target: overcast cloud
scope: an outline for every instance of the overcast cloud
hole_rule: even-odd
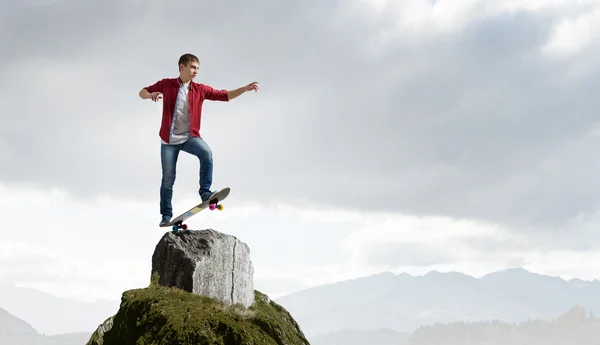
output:
[[[3,102],[2,153],[11,160],[0,176],[5,181],[57,185],[84,197],[106,192],[136,198],[156,198],[160,176],[157,132],[161,106],[138,98],[137,91],[163,77],[177,75],[176,60],[183,52],[195,52],[202,60],[200,80],[218,88],[233,88],[259,80],[262,92],[244,95],[230,104],[212,103],[205,106],[203,132],[215,153],[215,186],[232,186],[236,196],[256,201],[319,197],[324,192],[327,202],[343,207],[382,207],[390,211],[475,217],[499,222],[560,224],[581,213],[594,212],[598,202],[598,165],[593,158],[598,141],[595,125],[599,99],[592,96],[598,86],[594,25],[588,11],[598,3],[555,2],[548,6],[495,5],[491,2],[451,4],[444,0],[423,8],[426,2],[412,1],[377,10],[357,0],[344,2],[209,2],[111,1],[91,5],[67,0],[50,2],[10,2],[2,50]],[[196,191],[196,160],[183,158],[179,186]],[[364,205],[367,198],[374,198],[373,206]],[[563,43],[571,36],[577,43]]]
[[[252,248],[259,281],[268,282],[275,292],[387,269],[423,272],[432,268],[482,272],[522,264],[545,272],[590,277],[600,272],[589,264],[598,260],[590,250],[597,246],[600,162],[596,158],[600,140],[598,118],[600,1],[385,1],[207,1],[203,2],[116,0],[89,2],[70,0],[2,1],[0,16],[0,160],[0,215],[7,220],[5,241],[0,243],[0,265],[5,279],[33,284],[55,279],[48,291],[59,292],[72,285],[83,295],[97,283],[89,270],[121,277],[110,282],[111,297],[128,286],[146,283],[152,249],[161,234],[155,232],[140,240],[139,232],[157,225],[160,176],[160,142],[158,134],[162,104],[139,99],[138,90],[162,78],[177,76],[178,56],[189,51],[201,59],[199,81],[220,89],[232,89],[257,80],[261,89],[227,103],[206,102],[201,129],[215,156],[214,188],[233,187],[225,218],[197,218],[198,225],[210,220],[216,229],[240,235]],[[174,197],[176,212],[198,200],[198,161],[189,155],[181,155]],[[30,205],[37,200],[45,208],[30,234],[8,231],[30,213]],[[102,258],[105,246],[113,246],[113,262],[126,263],[120,271]],[[67,224],[70,216],[86,225],[86,235]],[[25,276],[13,269],[18,262],[36,273]],[[310,246],[310,256],[300,248],[301,242]]]

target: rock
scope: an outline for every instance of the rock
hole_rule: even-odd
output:
[[[96,330],[92,335],[89,341],[88,340],[88,344],[100,345],[104,345],[104,337],[105,333],[110,331],[112,329],[114,318],[114,316],[111,316],[102,323]]]
[[[211,297],[201,296],[179,289],[167,287],[152,283],[149,287],[127,291],[123,293],[120,307],[117,314],[107,320],[95,331],[86,345],[138,345],[142,344],[215,345],[219,344],[236,345],[309,345],[308,341],[298,325],[289,312],[260,292],[255,291],[252,307],[244,308],[239,305],[227,305]]]
[[[158,284],[167,287],[175,287],[197,295],[212,297],[226,304],[234,304],[238,303],[246,307],[251,306],[254,301],[253,274],[254,270],[250,258],[250,250],[248,246],[233,236],[210,229],[208,230],[189,230],[176,233],[168,232],[164,235],[156,246],[152,259],[152,274],[158,273],[159,277]]]
[[[253,269],[248,246],[234,237],[212,230],[195,230],[175,233],[168,232],[159,241],[152,257],[152,275],[149,287],[124,291],[118,312],[104,321],[91,336],[86,345],[140,345],[144,344],[217,345],[310,345],[297,323],[288,311],[265,295],[253,289]]]

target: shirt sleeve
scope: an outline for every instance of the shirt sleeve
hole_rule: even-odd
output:
[[[209,100],[216,101],[225,101],[225,102],[229,101],[227,90],[223,89],[224,90],[218,90],[213,88],[213,87],[206,85],[203,84],[202,87],[204,94],[204,98]]]
[[[151,93],[156,92],[164,93],[163,91],[164,89],[165,79],[162,79],[153,84],[145,87],[146,90]]]

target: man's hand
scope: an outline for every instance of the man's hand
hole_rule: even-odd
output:
[[[257,92],[259,90],[258,83],[259,82],[253,82],[243,87],[244,91],[251,91],[253,90]]]
[[[160,99],[162,99],[162,93],[158,92],[154,92],[150,94],[150,99],[151,97],[152,101],[156,102]]]

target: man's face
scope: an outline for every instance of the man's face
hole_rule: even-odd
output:
[[[182,75],[185,79],[192,80],[195,78],[198,72],[199,68],[199,63],[194,61],[190,61],[185,67],[182,63],[182,65],[180,65],[180,71]]]

